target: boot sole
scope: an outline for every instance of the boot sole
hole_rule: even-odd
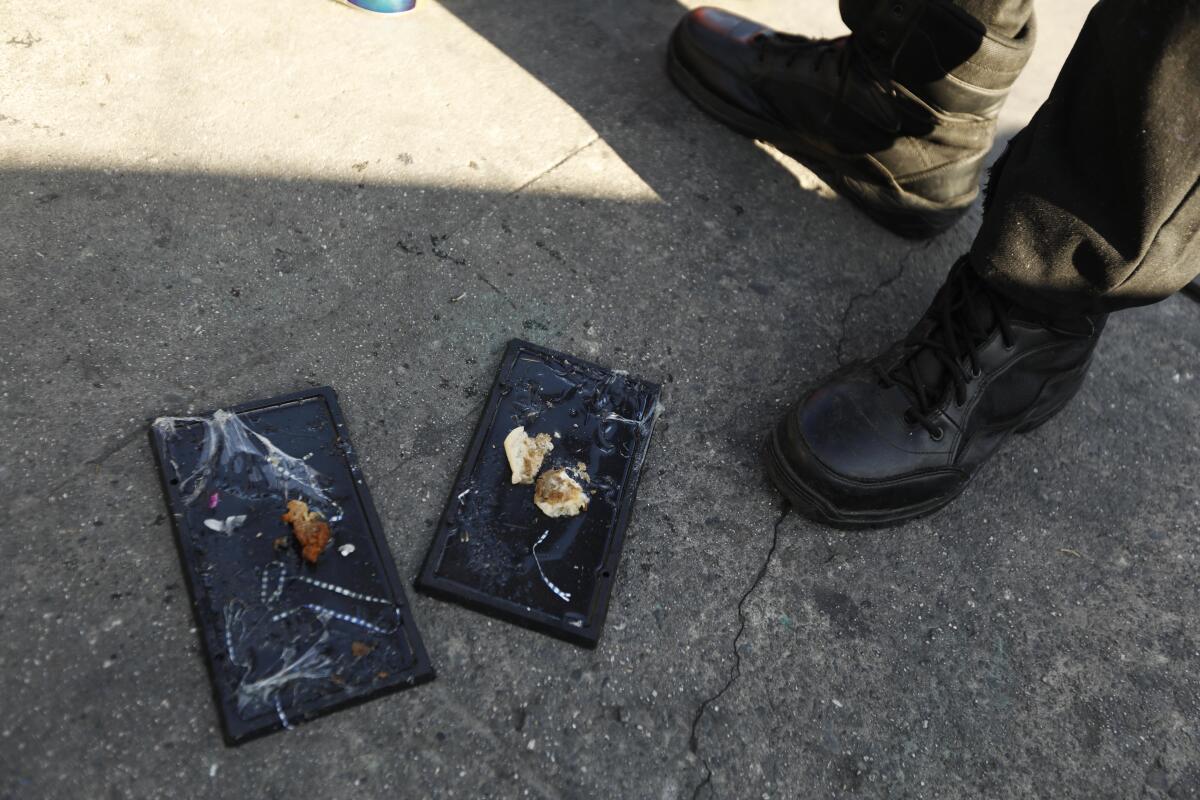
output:
[[[868,511],[852,511],[840,509],[805,484],[788,465],[782,446],[777,425],[769,438],[765,450],[766,469],[770,480],[796,510],[810,519],[832,527],[844,529],[865,529],[891,527],[932,514],[955,500],[971,483],[978,474],[979,469],[953,494],[909,506]],[[1046,408],[1041,408],[1035,403],[1020,423],[998,443],[994,452],[998,451],[1010,435],[1031,432],[1050,420],[1066,407],[1079,391],[1091,361],[1091,356],[1081,367],[1063,375],[1063,380],[1079,378],[1075,390]]]
[[[702,110],[735,131],[751,138],[767,142],[805,165],[840,195],[848,199],[877,223],[903,238],[918,239],[930,238],[952,227],[969,209],[975,195],[961,203],[937,204],[900,189],[865,158],[841,158],[820,149],[792,131],[777,127],[745,112],[721,98],[691,73],[677,56],[673,38],[668,46],[667,73],[680,90]]]

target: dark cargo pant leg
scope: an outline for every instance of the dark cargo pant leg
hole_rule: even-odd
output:
[[[949,0],[953,4],[972,16],[990,30],[1007,37],[1017,36],[1031,19],[1033,12],[1033,0]],[[853,32],[862,33],[862,28],[874,28],[873,22],[904,16],[908,12],[918,12],[926,0],[840,0],[839,9],[844,22]]]
[[[973,265],[994,286],[1026,305],[1051,313],[1108,311],[1155,302],[1183,287],[1200,271],[1200,53],[1200,0],[1102,0],[1092,11],[1049,96],[994,169],[985,201],[984,221],[970,252]]]

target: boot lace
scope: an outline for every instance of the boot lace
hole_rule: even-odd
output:
[[[856,66],[867,73],[870,78],[881,85],[887,85],[888,77],[885,70],[872,59],[861,53],[853,34],[831,39],[813,39],[781,33],[771,35],[759,34],[759,43],[770,45],[759,49],[759,60],[765,60],[772,53],[782,54],[784,67],[791,69],[800,58],[809,58],[813,72],[820,72],[827,62],[832,62],[838,76],[838,87],[836,96],[839,101],[844,98],[849,77]]]
[[[876,362],[874,369],[883,386],[899,386],[912,404],[905,412],[906,422],[924,427],[936,441],[945,433],[932,416],[945,398],[946,390],[952,387],[956,404],[965,403],[968,384],[982,373],[977,351],[998,328],[1006,349],[1014,346],[1007,302],[986,287],[963,258],[957,263],[923,319],[902,343],[902,355],[890,368]],[[935,363],[941,366],[940,375],[931,382],[927,368]]]

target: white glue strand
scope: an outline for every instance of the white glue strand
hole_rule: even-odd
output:
[[[274,603],[281,597],[286,579],[286,568],[281,565],[279,572],[279,578],[275,590],[269,598],[269,602]]]
[[[321,637],[298,656],[294,648],[288,647],[279,659],[277,670],[255,680],[248,680],[248,674],[243,677],[237,689],[237,706],[240,713],[257,706],[269,706],[273,698],[287,685],[304,680],[323,680],[329,677],[336,663],[321,651],[329,639],[328,632],[323,630]]]
[[[190,505],[202,495],[214,475],[226,470],[240,457],[248,459],[258,467],[261,478],[271,490],[288,494],[293,487],[311,500],[335,508],[334,519],[340,519],[342,511],[328,496],[321,487],[322,476],[301,459],[297,459],[278,448],[271,440],[246,425],[238,415],[224,410],[217,410],[209,417],[162,417],[155,420],[154,425],[164,439],[173,437],[177,424],[201,424],[204,430],[202,449],[195,469],[187,475],[181,475],[177,465],[178,490],[185,495],[185,502]]]
[[[227,655],[230,663],[235,664],[237,663],[235,655],[233,642],[230,627],[227,621],[224,631]]]
[[[263,605],[272,604],[278,600],[282,594],[287,577],[285,565],[279,562],[272,562],[263,569],[261,581],[260,599]],[[272,567],[278,566],[279,575],[276,587],[273,593],[269,597],[267,593],[267,587],[269,580]]]
[[[295,607],[275,614],[270,618],[272,622],[278,622],[294,615],[308,607],[306,606]]]
[[[616,422],[633,425],[637,427],[643,432],[660,414],[664,408],[661,403],[657,402],[641,419],[632,419],[624,417],[613,412],[609,413],[603,417],[603,420]]]
[[[562,590],[552,582],[548,578],[542,568],[535,549],[546,539],[549,534],[548,528],[533,546],[531,550],[533,556],[540,575],[543,581],[553,593],[565,602],[569,602],[571,598],[571,594]]]
[[[277,693],[274,698],[276,711],[279,719],[284,729],[291,730],[292,726],[289,722],[283,710],[281,699]]]
[[[239,628],[238,641],[243,641],[245,632],[242,620],[245,610],[240,601],[234,600],[226,604],[223,611],[224,627],[224,636],[226,647],[226,651],[230,664],[241,667],[236,657],[234,638],[234,627]]]
[[[307,610],[315,614],[328,616],[345,622],[359,626],[377,633],[386,634],[393,632],[355,616],[338,612],[320,605],[310,603],[278,613],[271,617],[271,622],[277,622],[294,615],[302,610]]]
[[[391,605],[391,601],[387,599],[367,595],[355,592],[340,586],[307,577],[308,576],[296,576],[296,579],[321,589],[335,593],[356,600],[387,605]]]

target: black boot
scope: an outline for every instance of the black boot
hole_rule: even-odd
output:
[[[768,446],[768,467],[772,480],[797,509],[822,522],[845,528],[893,524],[932,512],[954,499],[1011,433],[1032,430],[1062,409],[1080,388],[1106,316],[1049,319],[1019,307],[981,281],[964,257],[957,263],[926,314],[906,339],[872,362],[853,364],[835,373],[791,410],[778,425]]]
[[[770,143],[814,169],[830,185],[891,231],[907,237],[928,237],[953,225],[978,195],[980,173],[992,143],[999,108],[1032,50],[1033,21],[1014,39],[990,33],[972,17],[947,3],[919,0],[887,0],[876,13],[854,22],[855,34],[830,41],[777,33],[756,23],[713,8],[691,11],[677,26],[669,46],[668,69],[676,84],[704,110],[741,133]]]

